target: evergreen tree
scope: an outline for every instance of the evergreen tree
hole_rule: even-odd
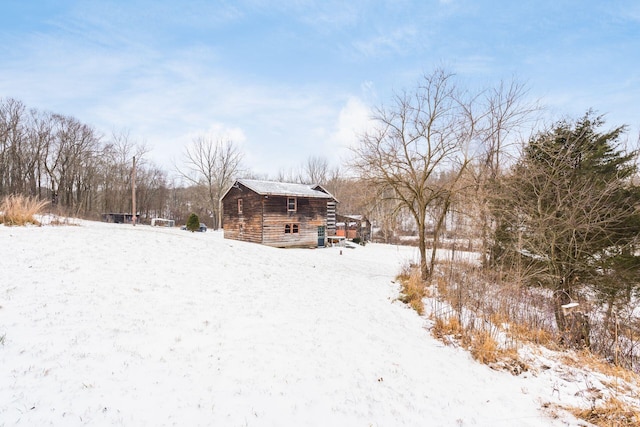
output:
[[[605,121],[589,111],[583,118],[573,123],[564,121],[558,123],[549,131],[539,134],[526,146],[520,159],[511,172],[499,185],[499,195],[494,204],[497,222],[493,255],[503,264],[516,269],[533,283],[545,285],[554,291],[556,320],[560,332],[569,328],[561,306],[577,299],[580,289],[595,290],[597,295],[614,298],[621,293],[630,291],[638,281],[640,269],[640,259],[636,254],[635,248],[640,227],[640,215],[637,208],[640,201],[640,189],[631,180],[636,175],[635,152],[627,153],[620,149],[620,139],[625,130],[624,126],[603,133],[599,132]]]
[[[199,230],[200,224],[199,217],[195,213],[191,213],[187,221],[186,226],[188,231],[194,232]]]

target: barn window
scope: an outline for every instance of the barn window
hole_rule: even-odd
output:
[[[242,214],[243,212],[243,199],[239,198],[241,199],[238,199],[238,214]]]
[[[299,233],[299,225],[297,224],[285,224],[285,234],[289,234],[294,233],[296,234]]]
[[[290,212],[295,212],[297,209],[297,202],[295,197],[288,197],[287,200],[287,210]]]

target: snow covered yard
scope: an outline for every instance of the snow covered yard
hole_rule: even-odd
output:
[[[399,288],[393,281],[401,265],[416,259],[415,248],[370,244],[365,247],[285,250],[223,239],[219,232],[191,233],[175,229],[82,222],[80,226],[0,227],[0,426],[88,425],[265,426],[544,426],[584,425],[566,414],[554,419],[540,410],[544,402],[569,403],[576,390],[550,374],[513,376],[476,363],[465,351],[444,345],[430,336],[426,320],[396,300]]]

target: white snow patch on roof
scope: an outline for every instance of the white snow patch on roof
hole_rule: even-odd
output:
[[[307,185],[309,184],[288,183],[269,181],[244,179],[240,179],[236,181],[261,195],[276,195],[298,197],[323,198],[330,199],[334,197],[327,192],[315,188],[323,188],[317,184]]]

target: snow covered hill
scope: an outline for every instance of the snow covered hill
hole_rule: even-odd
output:
[[[191,233],[177,229],[119,225],[81,221],[79,226],[0,227],[0,426],[92,425],[159,426],[546,426],[584,425],[565,413],[555,419],[541,409],[546,402],[564,402],[575,394],[554,375],[510,375],[477,363],[462,349],[447,347],[430,336],[427,320],[397,301],[398,286],[392,281],[402,265],[417,258],[413,248],[372,244],[359,248],[279,249],[223,239],[219,232]]]

